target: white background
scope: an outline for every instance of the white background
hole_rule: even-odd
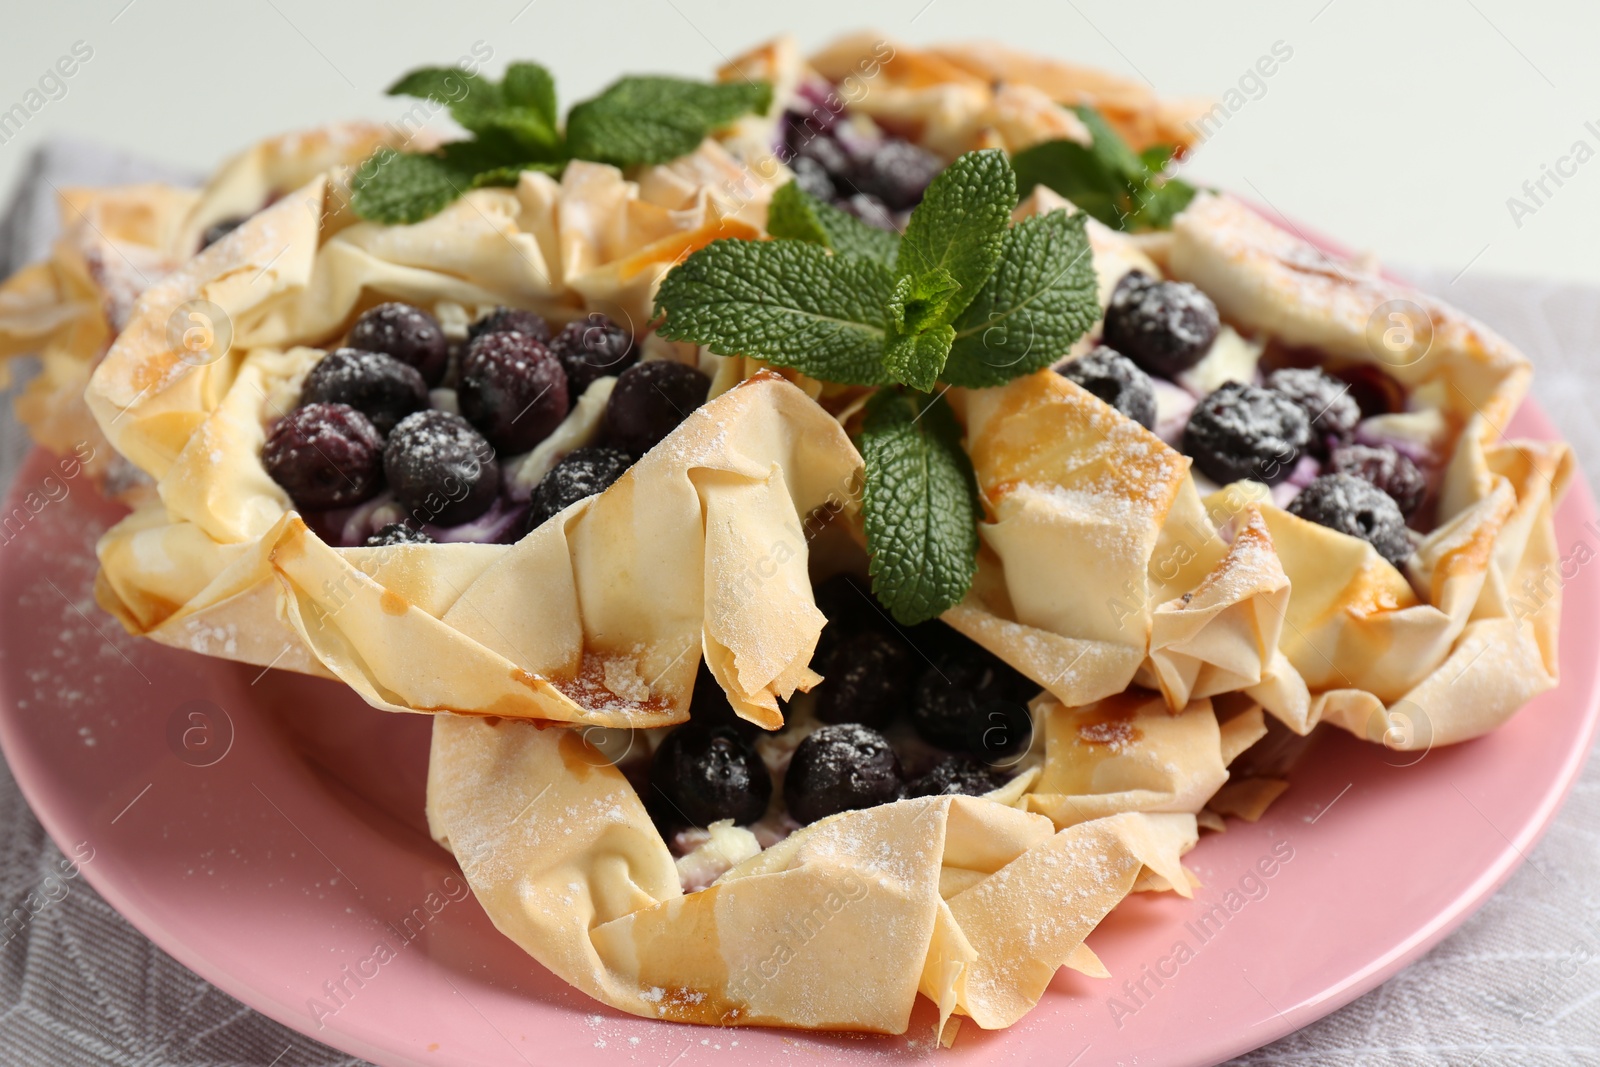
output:
[[[9,189],[32,147],[54,133],[96,138],[165,161],[203,169],[262,135],[345,117],[394,117],[407,105],[381,95],[384,87],[411,65],[452,62],[479,39],[494,48],[493,74],[510,59],[536,59],[554,70],[565,103],[598,90],[621,71],[705,74],[749,45],[788,29],[814,47],[841,30],[868,26],[914,44],[982,35],[1147,79],[1163,94],[1220,96],[1280,39],[1294,57],[1194,156],[1190,176],[1243,193],[1385,259],[1457,272],[1501,272],[1600,281],[1600,159],[1592,160],[1518,227],[1506,201],[1583,139],[1600,152],[1600,66],[1594,58],[1600,10],[1591,0],[1236,0],[1208,4],[1185,0],[812,0],[791,4],[709,0],[486,0],[480,3],[140,0],[24,4],[10,0],[0,42],[0,111],[21,100],[47,69],[81,39],[94,56],[0,150],[0,190]]]

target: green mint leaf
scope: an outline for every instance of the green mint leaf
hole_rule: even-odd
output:
[[[1091,150],[1108,172],[1131,182],[1143,181],[1147,173],[1146,164],[1096,110],[1087,106],[1078,106],[1074,110],[1087,128],[1091,136]]]
[[[568,146],[573,157],[621,166],[664,163],[693,151],[708,134],[749,112],[764,113],[772,102],[772,89],[765,83],[733,83],[711,84],[663,76],[624,77],[596,97],[572,107],[567,120]]]
[[[832,254],[818,245],[792,240],[756,241],[722,239],[695,252],[665,276],[656,295],[655,312],[667,316],[658,332],[665,339],[703,344],[719,355],[749,355],[833,383],[860,385],[885,384],[882,362],[885,337],[882,312],[890,297],[892,279],[886,267],[874,260]]]
[[[458,67],[424,67],[410,71],[387,88],[386,94],[392,96],[408,96],[432,100],[441,106],[450,107],[474,96],[491,98],[493,107],[500,104],[500,90],[492,81]]]
[[[1102,160],[1087,147],[1068,140],[1056,140],[1041,143],[1019,153],[1013,160],[1019,188],[1025,195],[1041,184],[1051,189],[1103,224],[1120,230],[1128,192],[1127,185],[1121,178],[1107,170]]]
[[[1148,185],[1138,194],[1134,210],[1130,218],[1129,230],[1161,230],[1170,228],[1175,217],[1186,208],[1199,191],[1194,186],[1175,178],[1165,178],[1157,183]]]
[[[387,224],[414,223],[434,215],[456,199],[470,184],[471,176],[455,168],[438,156],[395,152],[389,148],[382,148],[360,165],[352,179],[351,205],[359,217]]]
[[[948,270],[938,268],[930,272],[916,276],[903,276],[897,279],[888,307],[889,321],[902,331],[909,333],[922,333],[947,322],[946,313],[961,287]]]
[[[1099,317],[1096,277],[1085,228],[1087,216],[1059,210],[1023,220],[1008,232],[998,268],[955,325],[956,335],[941,376],[949,384],[971,388],[992,387],[1055,363]]]
[[[842,254],[862,256],[893,266],[900,239],[897,234],[872,227],[849,214],[808,194],[796,182],[790,181],[775,192],[769,206],[767,228],[772,237],[800,240],[822,245]]]
[[[476,173],[471,180],[471,188],[500,187],[516,187],[523,171],[539,171],[559,179],[566,166],[564,162],[529,161],[484,170]]]
[[[920,203],[913,211],[901,241],[896,264],[897,273],[904,278],[930,275],[937,270],[945,270],[960,288],[946,305],[947,322],[960,313],[993,273],[1017,198],[1015,174],[1003,150],[992,149],[965,153],[933,180]]]
[[[516,62],[509,64],[501,83],[501,91],[506,105],[530,110],[539,117],[550,130],[555,130],[559,124],[556,90],[553,76],[545,67],[533,62]]]
[[[971,462],[961,446],[962,430],[945,400],[882,390],[869,403],[859,442],[865,465],[863,517],[869,551],[873,593],[900,623],[911,626],[937,617],[964,598],[975,575],[981,507]]]
[[[922,332],[908,333],[891,323],[883,350],[883,366],[886,374],[893,380],[923,391],[931,390],[936,384],[950,352],[956,331],[949,325],[935,325]]]

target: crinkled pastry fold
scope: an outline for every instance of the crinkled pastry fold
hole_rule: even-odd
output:
[[[1096,976],[1106,973],[1083,939],[1135,886],[1169,886],[1188,896],[1190,883],[1179,858],[1196,840],[1193,815],[1121,813],[1057,829],[1048,818],[977,797],[932,797],[842,813],[810,825],[729,871],[704,891],[683,895],[671,855],[629,782],[573,730],[539,730],[516,722],[436,717],[428,782],[428,818],[434,838],[451,849],[496,927],[566,981],[608,1004],[637,1015],[719,1025],[764,1025],[902,1034],[919,991],[940,1007],[941,1027],[956,1013],[987,1029],[1011,1025],[1033,1006],[1063,964]]]

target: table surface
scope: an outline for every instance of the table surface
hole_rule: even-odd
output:
[[[1600,766],[1593,757],[1553,826],[1503,888],[1453,936],[1388,982],[1343,1009],[1230,1065],[1590,1065],[1600,1060],[1600,833]],[[49,901],[15,937],[0,943],[0,1048],[13,1050],[5,1062],[76,1065],[323,1067],[361,1063],[272,1021],[212,987],[153,945],[82,882],[53,879],[62,855],[41,829],[6,769],[0,765],[0,916],[22,907],[29,895]],[[1600,427],[1593,416],[1600,399],[1600,288],[1403,271],[1425,289],[1475,314],[1529,353],[1536,363],[1535,394],[1575,449],[1584,471],[1600,471]],[[151,165],[80,143],[57,141],[39,151],[0,230],[0,275],[41,254],[54,230],[51,184],[104,183],[167,175]],[[0,413],[0,487],[6,486],[30,443],[6,403]],[[1591,641],[1594,635],[1567,632],[1562,639]]]

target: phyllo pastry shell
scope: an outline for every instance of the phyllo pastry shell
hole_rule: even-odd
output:
[[[353,121],[284,135],[262,141],[224,163],[201,189],[149,183],[101,188],[68,188],[59,192],[60,233],[48,259],[22,268],[0,287],[0,361],[0,374],[9,379],[11,357],[37,355],[42,368],[16,399],[17,414],[36,442],[63,454],[86,444],[94,451],[88,467],[98,477],[117,459],[84,404],[83,394],[93,369],[130,318],[139,295],[193,256],[210,231],[248,216],[333,166],[358,164],[380,146],[398,142],[401,133],[388,126]]]

